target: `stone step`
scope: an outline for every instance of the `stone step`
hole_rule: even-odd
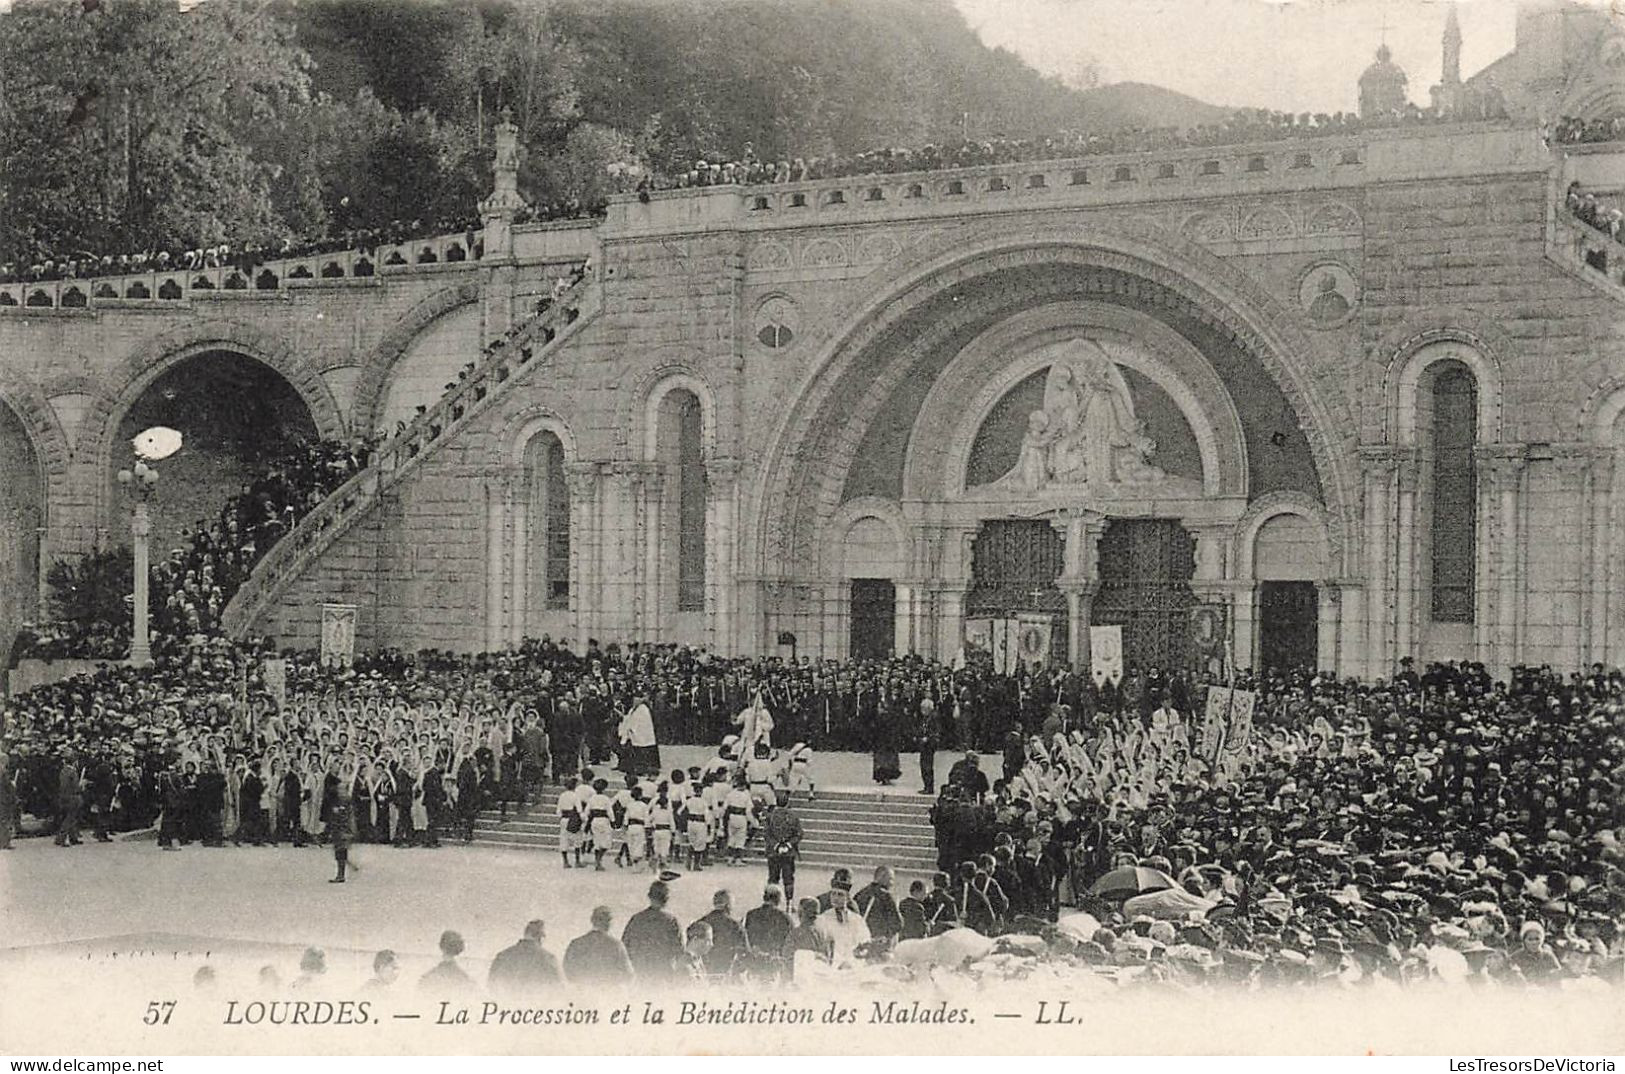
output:
[[[802,814],[801,819],[804,830],[811,833],[840,832],[853,838],[882,840],[917,839],[934,842],[934,830],[928,825],[892,819],[874,819],[864,816],[840,813],[826,813],[815,815]],[[543,814],[511,815],[505,819],[495,814],[483,813],[476,820],[476,830],[536,830],[555,831],[559,823],[557,816]]]
[[[934,852],[935,843],[931,833],[908,830],[881,832],[849,829],[837,826],[810,826],[805,830],[804,842],[834,843],[857,847],[869,846],[901,851],[922,850]],[[498,839],[523,836],[543,840],[555,840],[558,832],[557,824],[510,822],[506,824],[487,824],[477,822],[474,828],[476,836]]]
[[[936,870],[935,856],[922,854],[900,855],[873,853],[849,850],[829,851],[820,849],[805,851],[797,863],[802,875],[809,878],[801,882],[809,890],[823,884],[823,871],[842,867],[851,869],[858,884],[866,883],[875,868],[887,864],[903,876],[928,876]],[[479,845],[504,849],[536,852],[553,851],[552,843],[490,838],[480,838]],[[747,848],[743,860],[760,869],[765,863],[760,848]],[[710,870],[727,869],[726,865],[712,863]],[[673,863],[682,871],[683,860]]]

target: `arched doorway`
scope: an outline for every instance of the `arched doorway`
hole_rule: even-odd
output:
[[[44,492],[38,455],[24,424],[9,407],[0,402],[0,658],[0,670],[10,666],[12,651],[21,625],[39,616],[40,549],[44,512]]]
[[[109,459],[108,482],[132,462],[127,442],[142,430],[157,424],[175,428],[184,435],[184,449],[160,465],[159,506],[152,513],[152,544],[154,561],[184,544],[197,529],[217,523],[222,508],[276,461],[298,444],[315,440],[319,432],[309,406],[294,387],[275,369],[253,358],[228,350],[210,350],[187,357],[161,372],[123,413]],[[114,525],[115,542],[127,539],[127,528]]]
[[[1252,574],[1256,582],[1257,613],[1255,663],[1259,669],[1314,669],[1319,666],[1320,620],[1319,582],[1327,576],[1329,558],[1323,531],[1315,519],[1293,512],[1282,512],[1268,517],[1258,528],[1252,544]]]
[[[888,658],[896,653],[897,599],[896,581],[905,573],[897,535],[891,525],[874,514],[854,519],[845,535],[841,555],[843,576],[847,579],[848,621],[847,654],[852,659],[875,660]]]

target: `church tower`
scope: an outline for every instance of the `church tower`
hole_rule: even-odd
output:
[[[1391,51],[1385,43],[1377,49],[1375,62],[1364,71],[1359,80],[1359,116],[1365,119],[1402,113],[1409,104],[1407,93],[1408,80],[1403,70],[1392,61]]]
[[[1451,3],[1448,8],[1447,18],[1442,41],[1442,65],[1441,82],[1433,87],[1431,95],[1434,108],[1443,113],[1455,113],[1461,110],[1463,94],[1460,67],[1462,37],[1456,3]]]

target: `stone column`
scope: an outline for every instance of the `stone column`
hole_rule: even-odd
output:
[[[1416,658],[1417,559],[1416,518],[1417,487],[1420,469],[1414,452],[1399,458],[1396,473],[1397,509],[1393,546],[1395,550],[1394,641],[1394,660],[1408,656]]]
[[[894,654],[898,656],[907,655],[911,650],[913,643],[912,625],[914,617],[914,588],[910,583],[899,581],[895,586]]]
[[[132,666],[145,667],[152,663],[149,633],[149,542],[151,526],[146,496],[139,494],[133,506],[131,529],[133,542],[133,612],[132,635],[129,660]]]
[[[1231,551],[1235,544],[1235,523],[1230,521],[1184,524],[1196,541],[1194,569],[1191,584],[1192,593],[1200,603],[1219,606],[1224,610],[1229,660],[1237,667],[1250,666],[1253,661],[1255,582],[1236,579]]]
[[[1340,589],[1334,582],[1322,581],[1317,583],[1318,610],[1317,631],[1317,669],[1337,671],[1341,636],[1342,595]]]
[[[951,660],[963,646],[964,630],[964,608],[968,587],[960,583],[944,585],[939,591],[940,609],[939,609],[937,658],[946,662]]]
[[[1364,480],[1364,541],[1368,610],[1366,618],[1366,658],[1364,672],[1369,677],[1388,676],[1393,672],[1395,655],[1391,647],[1391,603],[1394,596],[1389,570],[1392,549],[1389,516],[1394,497],[1394,480],[1405,451],[1388,445],[1378,445],[1360,449]]]
[[[598,587],[600,556],[597,516],[598,508],[599,465],[593,462],[565,463],[566,481],[570,497],[571,537],[570,599],[577,651],[582,653],[598,619],[600,594]]]
[[[1598,448],[1594,453],[1587,483],[1586,528],[1590,538],[1586,566],[1589,590],[1585,595],[1586,606],[1583,619],[1586,629],[1586,662],[1610,663],[1610,626],[1612,618],[1611,579],[1613,560],[1613,491],[1616,454],[1613,448]]]
[[[707,524],[706,547],[706,604],[710,645],[714,653],[731,655],[737,648],[734,626],[735,588],[734,563],[736,503],[740,463],[737,459],[715,458],[706,460],[706,508]]]
[[[1493,565],[1491,577],[1493,584],[1486,587],[1488,611],[1492,613],[1484,626],[1482,649],[1489,651],[1487,662],[1499,673],[1505,673],[1518,658],[1520,628],[1519,615],[1522,574],[1520,570],[1520,491],[1526,462],[1522,446],[1493,445],[1475,450],[1479,481],[1478,510],[1489,522],[1485,561]]]
[[[506,484],[506,509],[509,517],[511,532],[510,608],[508,630],[508,643],[516,648],[522,642],[528,625],[529,587],[529,563],[530,547],[528,490],[523,467],[509,468]]]
[[[1572,521],[1562,529],[1577,533],[1578,541],[1554,543],[1554,550],[1560,549],[1565,558],[1559,575],[1563,580],[1561,591],[1552,596],[1552,623],[1557,629],[1557,650],[1577,666],[1584,666],[1589,646],[1585,637],[1589,591],[1588,571],[1592,538],[1590,530],[1589,478],[1593,460],[1589,446],[1573,445],[1556,449],[1554,459],[1557,477],[1557,499],[1562,517]],[[1544,539],[1537,532],[1531,538],[1538,542]]]
[[[1093,599],[1099,585],[1098,579],[1087,579],[1064,583],[1061,587],[1068,604],[1068,661],[1076,672],[1082,672],[1088,657],[1088,634],[1091,623]]]
[[[660,596],[661,568],[660,522],[664,479],[663,469],[656,463],[629,464],[632,508],[631,523],[632,530],[633,582],[632,611],[635,637],[646,642],[660,641],[663,635]]]
[[[847,648],[849,637],[848,617],[849,581],[842,579],[826,583],[823,589],[823,601],[819,610],[823,656],[827,658],[845,659],[848,655]]]
[[[488,477],[485,482],[486,512],[486,550],[485,563],[486,585],[484,647],[487,651],[503,648],[503,531],[505,524],[505,504],[510,493],[508,480],[499,473]]]

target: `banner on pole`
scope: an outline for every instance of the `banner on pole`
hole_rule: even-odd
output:
[[[992,648],[992,620],[988,618],[972,618],[965,620],[964,633],[964,643],[967,650],[972,649],[991,654]]]
[[[1098,689],[1108,679],[1116,684],[1122,680],[1123,669],[1121,625],[1090,626],[1090,658],[1091,674]]]
[[[1210,761],[1217,757],[1222,747],[1228,725],[1233,691],[1229,687],[1209,686],[1207,696],[1201,738],[1201,754]]]
[[[1017,620],[1018,654],[1019,660],[1024,664],[1042,667],[1049,663],[1051,650],[1053,623],[1051,615],[1034,613],[1020,615]]]
[[[262,675],[267,690],[273,699],[279,712],[285,708],[286,700],[287,662],[282,658],[268,658],[263,662]]]
[[[320,662],[323,667],[348,667],[353,663],[357,606],[352,604],[323,603],[321,607],[321,633]]]

